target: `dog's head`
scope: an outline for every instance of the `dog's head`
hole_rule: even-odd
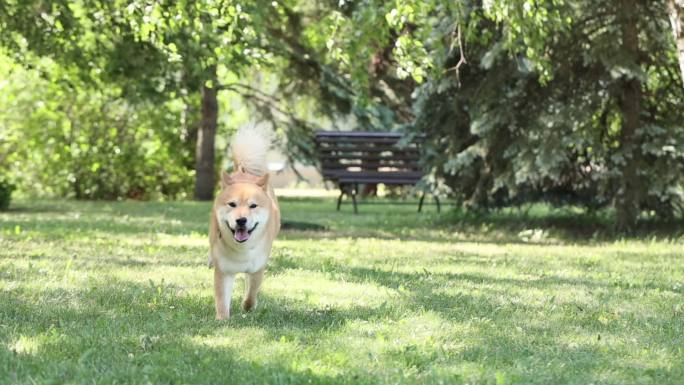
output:
[[[222,190],[215,200],[214,209],[219,228],[225,238],[231,237],[229,241],[238,244],[248,243],[249,239],[256,238],[265,230],[270,214],[270,207],[272,203],[266,192],[268,187],[268,174],[258,177],[243,173],[229,174],[222,172]]]

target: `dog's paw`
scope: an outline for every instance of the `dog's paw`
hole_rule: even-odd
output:
[[[224,314],[217,313],[215,319],[219,321],[222,320],[226,320],[230,318],[230,315],[228,313]]]
[[[256,308],[257,302],[256,300],[252,300],[248,298],[249,299],[245,299],[242,303],[242,306],[243,310],[248,311],[254,310]]]

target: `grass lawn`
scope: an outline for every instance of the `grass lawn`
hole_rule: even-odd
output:
[[[356,217],[349,206],[336,213],[333,199],[286,199],[281,200],[285,222],[322,224],[323,230],[286,229],[276,243],[256,311],[245,314],[239,307],[243,281],[237,283],[230,321],[214,321],[212,272],[206,267],[208,204],[189,202],[170,203],[17,202],[10,212],[0,213],[0,384],[496,384],[684,384],[684,252],[682,238],[654,236],[614,241],[596,231],[598,219],[573,216],[571,212],[497,213],[475,218],[453,212],[436,214],[431,206],[422,214],[415,213],[416,206],[393,204],[362,205]]]

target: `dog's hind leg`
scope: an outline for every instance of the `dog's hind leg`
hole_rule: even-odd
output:
[[[257,294],[260,288],[261,284],[263,280],[264,272],[265,268],[249,275],[246,284],[246,291],[245,298],[242,304],[243,310],[248,311],[253,310],[257,304]]]

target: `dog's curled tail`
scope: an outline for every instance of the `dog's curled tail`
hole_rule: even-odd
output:
[[[265,175],[268,171],[266,156],[271,144],[270,138],[266,131],[257,127],[253,123],[239,129],[232,139],[231,148],[235,171],[241,171],[258,176]]]

